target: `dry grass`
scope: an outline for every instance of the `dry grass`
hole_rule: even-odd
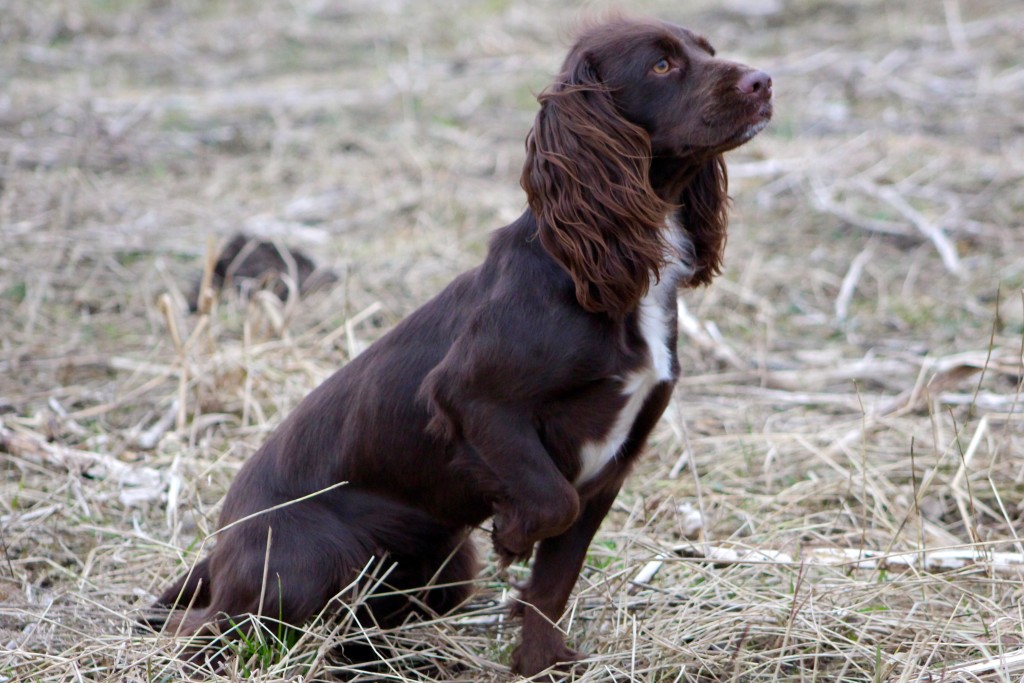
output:
[[[180,679],[174,640],[134,628],[134,619],[161,586],[193,560],[215,521],[219,501],[242,461],[308,390],[482,255],[488,231],[516,216],[525,203],[516,181],[537,92],[557,66],[579,8],[552,2],[275,1],[0,0],[0,541],[0,681],[143,681]],[[675,3],[647,0],[638,9],[702,29],[723,52],[773,72],[778,101],[774,125],[731,159],[735,208],[726,274],[707,290],[686,293],[680,352],[686,374],[645,458],[598,535],[564,626],[593,660],[579,681],[1020,681],[1024,628],[1020,574],[1024,431],[1021,414],[1024,260],[1024,66],[1020,50],[1024,6],[1004,1],[759,0]],[[499,606],[508,585],[492,566],[484,573],[477,602],[459,615],[386,633],[314,623],[291,650],[255,645],[220,680],[504,680],[515,631]],[[248,304],[228,296],[210,317],[187,317],[183,299],[213,237],[242,228],[305,249],[343,276],[333,289],[285,305],[262,295]],[[362,675],[329,659],[331,645],[369,633],[387,661]],[[973,561],[958,569],[938,571],[924,549],[955,549]],[[890,558],[860,563],[858,550]]]

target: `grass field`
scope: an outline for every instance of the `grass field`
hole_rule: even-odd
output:
[[[608,6],[547,0],[268,0],[0,0],[0,681],[173,681],[182,678],[175,640],[134,626],[141,609],[198,555],[235,471],[304,394],[483,255],[489,231],[517,217],[526,203],[517,181],[538,93],[558,67],[577,21]],[[646,454],[596,539],[563,624],[573,644],[592,655],[578,681],[1024,681],[1024,420],[1021,416],[1024,330],[1024,4],[1011,0],[642,0],[631,8],[698,29],[726,56],[763,68],[775,78],[776,116],[768,130],[729,157],[734,203],[726,271],[710,288],[682,293],[681,382]],[[503,616],[509,580],[525,576],[524,566],[500,573],[489,556],[475,602],[459,614],[371,636],[394,646],[379,666],[363,673],[328,656],[334,643],[363,635],[328,622],[289,636],[290,649],[268,640],[240,645],[220,680],[504,681],[517,627]],[[189,315],[185,302],[210,244],[240,230],[298,247],[340,276],[335,285],[285,305],[266,293],[246,302],[228,292],[209,316]]]

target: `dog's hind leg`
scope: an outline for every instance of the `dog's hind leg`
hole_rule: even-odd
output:
[[[435,574],[429,579],[424,598],[425,604],[436,614],[442,615],[451,612],[465,602],[474,592],[473,582],[479,572],[480,566],[473,540],[466,534],[461,532],[452,535],[447,546],[441,546],[449,550]]]
[[[390,499],[355,489],[343,489],[254,516],[223,531],[201,572],[209,589],[204,605],[172,620],[175,628],[183,635],[215,636],[252,628],[247,615],[254,615],[276,631],[275,622],[300,627],[322,612],[352,620],[352,627],[372,633],[377,626],[385,628],[399,625],[413,612],[433,616],[449,612],[468,599],[477,569],[476,552],[464,528],[442,524],[419,510]],[[353,632],[352,647],[344,645],[346,659],[358,660],[378,655],[371,649],[360,652],[360,643],[371,641]],[[178,582],[166,594],[194,585]]]

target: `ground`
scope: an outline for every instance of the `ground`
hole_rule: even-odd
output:
[[[0,0],[0,681],[151,681],[180,679],[176,640],[135,626],[140,610],[201,552],[233,473],[305,393],[481,257],[490,231],[516,217],[525,205],[518,178],[538,93],[554,74],[580,20],[604,12],[606,4],[545,1],[277,0]],[[595,541],[563,625],[573,644],[592,655],[578,681],[857,681],[1020,680],[1024,634],[1020,581],[1024,429],[1020,408],[1024,335],[1024,5],[1006,0],[691,0],[643,0],[630,8],[698,29],[726,56],[768,70],[774,78],[777,114],[767,131],[729,156],[733,210],[725,273],[706,289],[683,292],[680,355],[685,375],[641,462]],[[223,680],[504,680],[516,629],[500,605],[523,566],[502,574],[489,557],[475,602],[457,615],[375,636],[395,645],[375,672],[360,674],[325,654],[358,631],[316,623],[277,647],[271,637],[235,649]],[[241,230],[303,250],[339,276],[337,282],[300,300],[226,294],[209,315],[188,314],[186,300],[211,245]]]

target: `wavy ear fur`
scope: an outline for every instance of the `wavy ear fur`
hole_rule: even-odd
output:
[[[663,232],[668,207],[654,192],[649,181],[650,139],[644,130],[621,117],[608,91],[585,53],[570,56],[558,81],[539,96],[541,107],[526,143],[527,155],[521,182],[539,226],[539,237],[546,251],[568,271],[574,282],[578,301],[585,310],[621,317],[636,307],[667,258]]]
[[[676,216],[693,243],[695,255],[694,274],[689,283],[692,287],[707,284],[721,271],[727,234],[728,210],[729,203],[727,170],[724,158],[720,153],[704,163],[693,178],[682,191]]]

